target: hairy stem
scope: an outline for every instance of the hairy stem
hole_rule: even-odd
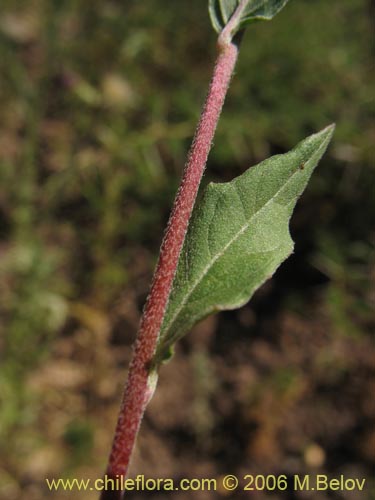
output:
[[[106,474],[108,478],[117,478],[126,477],[136,438],[145,409],[152,396],[156,383],[156,374],[149,370],[154,355],[164,314],[166,309],[186,232],[208,156],[219,117],[238,54],[238,46],[233,43],[219,44],[219,52],[207,97],[185,167],[181,184],[176,196],[161,248],[158,262],[148,298],[142,316],[127,380]],[[102,491],[101,500],[120,500],[122,496],[121,491]]]

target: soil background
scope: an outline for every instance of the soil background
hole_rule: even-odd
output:
[[[215,35],[209,24],[206,3],[199,0],[100,1],[2,0],[0,7],[0,500],[96,499],[95,491],[49,491],[45,478],[100,479],[107,460],[134,338],[158,253],[160,242],[209,80],[215,55]],[[373,3],[367,0],[301,0],[292,2],[270,23],[255,23],[247,31],[203,182],[226,182],[270,155],[286,152],[306,136],[335,121],[337,126],[333,141],[296,208],[290,227],[296,250],[245,307],[208,318],[178,343],[172,360],[161,369],[157,390],[144,419],[129,477],[217,479],[218,491],[128,491],[127,499],[161,498],[205,500],[250,498],[284,500],[375,500],[375,383],[374,306],[375,136]],[[293,476],[366,478],[365,491],[294,491]],[[284,491],[242,491],[248,475],[287,475],[289,487]],[[222,489],[222,478],[230,473],[238,477],[241,485],[233,494]]]

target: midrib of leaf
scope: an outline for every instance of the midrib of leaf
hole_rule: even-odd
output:
[[[229,241],[223,248],[222,250],[215,255],[213,257],[209,264],[205,267],[202,273],[194,283],[189,291],[182,300],[179,307],[165,328],[165,332],[167,333],[173,324],[194,291],[201,282],[218,259],[222,257],[226,251],[248,228],[253,221],[256,216],[263,210],[286,188],[288,184],[294,177],[299,171],[297,169],[282,186],[262,207],[252,214],[250,218],[244,225]]]

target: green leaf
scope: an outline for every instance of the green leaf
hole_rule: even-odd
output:
[[[209,13],[212,24],[215,30],[220,33],[228,23],[235,12],[237,8],[239,8],[234,25],[231,30],[232,37],[241,29],[250,23],[259,20],[271,20],[286,4],[290,0],[215,0],[209,0]]]
[[[278,267],[292,252],[293,246],[288,227],[292,212],[314,169],[327,147],[333,133],[334,124],[309,137],[300,143],[289,153],[272,157],[252,168],[230,182],[221,184],[210,183],[193,212],[185,240],[166,313],[164,318],[154,362],[156,366],[169,355],[170,347],[196,323],[206,316],[216,311],[238,308],[247,302],[253,294],[275,271]]]

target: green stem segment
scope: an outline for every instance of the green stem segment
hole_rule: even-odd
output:
[[[185,167],[182,181],[175,200],[161,248],[158,262],[148,298],[142,316],[127,380],[106,474],[108,478],[115,479],[126,478],[136,438],[145,409],[152,396],[156,383],[157,374],[149,370],[154,356],[163,320],[187,229],[214,135],[238,54],[238,46],[230,41],[222,41],[218,44],[219,52],[207,97]],[[122,491],[102,491],[101,500],[121,500]]]
[[[234,12],[230,19],[221,32],[218,39],[218,45],[224,47],[231,43],[234,37],[238,31],[241,20],[241,17],[248,3],[248,0],[241,0],[238,6]]]

